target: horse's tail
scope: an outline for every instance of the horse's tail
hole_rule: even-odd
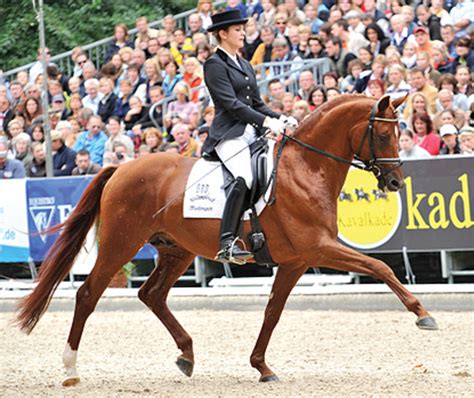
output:
[[[63,230],[49,251],[40,269],[38,277],[38,283],[31,294],[21,300],[18,306],[17,323],[22,330],[29,334],[36,325],[47,308],[56,288],[63,280],[69,272],[84,242],[89,231],[99,214],[100,210],[100,200],[105,185],[117,169],[113,167],[108,167],[99,172],[86,189],[83,194],[75,209],[64,223],[55,226],[46,232],[51,233]]]

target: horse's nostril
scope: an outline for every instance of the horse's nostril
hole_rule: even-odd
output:
[[[400,186],[400,184],[398,180],[394,179],[390,182],[393,187],[399,188]]]

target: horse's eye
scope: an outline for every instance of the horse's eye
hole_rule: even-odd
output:
[[[380,143],[384,144],[389,142],[389,136],[385,135],[379,134],[377,137]]]

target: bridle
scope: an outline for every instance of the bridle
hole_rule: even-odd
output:
[[[375,116],[378,110],[378,101],[372,108],[368,125],[363,136],[358,149],[354,157],[355,161],[346,159],[317,148],[291,135],[283,134],[283,139],[277,154],[277,161],[286,142],[290,140],[311,151],[342,163],[347,164],[359,169],[372,172],[379,182],[380,189],[387,186],[385,177],[391,172],[401,166],[403,162],[400,158],[378,158],[375,153],[374,134],[374,123],[377,121],[392,123],[398,123],[398,118],[384,118]],[[366,140],[368,140],[370,155],[369,161],[361,158],[360,154]],[[390,168],[382,169],[379,165],[392,164],[395,165]]]

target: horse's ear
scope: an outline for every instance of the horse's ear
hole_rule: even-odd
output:
[[[392,104],[394,107],[396,109],[405,102],[408,96],[408,93],[407,93],[402,97],[398,98],[393,101]]]
[[[389,108],[390,104],[390,98],[387,94],[386,96],[384,96],[378,101],[377,105],[377,109],[379,114],[382,114]]]

